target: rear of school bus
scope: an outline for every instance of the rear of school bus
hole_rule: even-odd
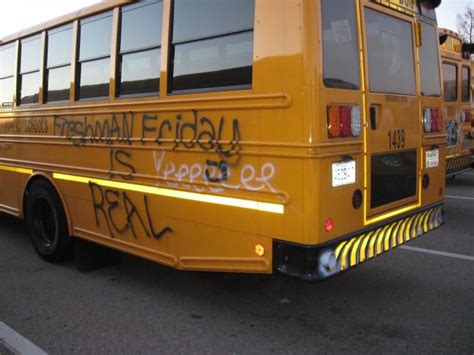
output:
[[[461,64],[461,96],[462,108],[460,120],[461,122],[461,151],[466,153],[467,157],[467,162],[466,167],[468,170],[473,162],[472,157],[472,151],[474,142],[471,135],[472,110],[471,105],[472,100],[471,93],[471,64],[469,52],[463,52],[462,54],[463,58]]]
[[[346,1],[320,0],[306,11],[306,21],[316,13],[316,37],[308,40],[308,49],[316,52],[315,78],[310,104],[313,109],[311,119],[312,158],[306,162],[306,198],[316,202],[312,207],[312,218],[305,223],[310,241],[317,245],[300,245],[284,242],[275,242],[275,267],[282,272],[308,279],[325,278],[345,270],[402,244],[440,226],[443,222],[442,202],[444,194],[445,144],[436,16],[434,11],[411,1]]]
[[[463,43],[461,37],[454,32],[446,29],[439,29],[440,45],[443,75],[444,97],[444,111],[447,139],[446,162],[446,175],[449,177],[470,169],[470,162],[471,158],[470,154],[468,137],[470,128],[470,92],[469,88],[470,74],[470,66],[467,59],[463,59],[462,50]]]

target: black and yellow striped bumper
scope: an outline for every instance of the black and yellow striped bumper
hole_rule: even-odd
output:
[[[281,241],[275,241],[273,250],[274,258],[274,269],[284,274],[308,280],[321,280],[335,275],[403,244],[441,226],[444,222],[443,205],[437,205],[391,221],[348,237],[340,239],[336,242],[319,246],[300,245]]]
[[[470,169],[471,167],[471,160],[472,158],[470,154],[469,154],[457,157],[449,158],[446,159],[446,176],[452,176],[459,173]]]
[[[338,264],[338,271],[343,271],[383,253],[399,246],[428,232],[437,228],[444,223],[444,217],[441,205],[439,206],[385,225],[374,230],[361,235],[339,243],[335,249],[335,254]]]

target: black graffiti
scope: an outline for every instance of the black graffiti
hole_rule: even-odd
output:
[[[206,165],[205,174],[206,180],[210,182],[217,183],[223,182],[228,180],[230,173],[230,169],[229,165],[226,161],[222,160],[218,162],[213,160],[206,160]]]
[[[143,194],[143,205],[145,213],[145,219],[139,211],[136,204],[125,191],[120,191],[112,189],[105,189],[101,186],[95,183],[89,182],[93,208],[97,227],[100,227],[100,215],[104,219],[111,237],[115,238],[117,234],[123,234],[129,231],[136,240],[141,230],[149,238],[160,239],[165,233],[174,231],[169,227],[165,227],[157,232],[150,214],[150,209],[147,195]]]
[[[118,150],[111,148],[109,154],[109,163],[110,169],[109,174],[112,179],[115,175],[119,175],[125,180],[131,180],[136,172],[136,170],[132,163],[132,153],[126,150]],[[127,171],[127,175],[121,174],[116,174],[116,164],[123,168]]]
[[[175,120],[164,119],[160,121],[157,115],[148,115],[144,114],[142,118],[142,132],[141,141],[145,145],[145,139],[154,137],[157,144],[161,145],[166,139],[170,139],[174,143],[173,150],[183,146],[186,149],[192,149],[198,146],[201,150],[208,151],[214,151],[223,156],[228,157],[233,153],[237,153],[240,148],[240,142],[241,138],[239,122],[236,118],[231,121],[230,136],[230,140],[225,140],[226,128],[228,125],[225,118],[221,117],[217,126],[208,118],[203,116],[199,118],[198,112],[194,109],[192,120],[185,120],[182,114],[177,114]]]
[[[76,145],[83,146],[89,143],[103,143],[107,144],[124,143],[132,146],[135,124],[142,125],[136,129],[141,131],[140,141],[144,145],[150,140],[161,146],[165,142],[172,142],[174,151],[179,148],[190,149],[197,148],[204,151],[215,151],[223,158],[228,158],[239,153],[241,138],[239,120],[235,118],[230,121],[223,116],[216,123],[207,117],[199,115],[198,111],[192,110],[192,116],[187,118],[181,113],[177,114],[173,119],[162,118],[157,115],[143,114],[140,121],[136,120],[134,113],[122,113],[105,118],[98,118],[94,120],[86,116],[79,118],[71,118],[63,116],[54,116],[53,129],[53,135],[65,137],[70,140]]]
[[[54,116],[53,129],[53,135],[57,135],[65,137],[72,141],[75,145],[83,146],[87,143],[100,143],[113,144],[114,140],[120,143],[132,144],[133,131],[135,118],[134,114],[121,113],[121,119],[115,114],[108,118],[96,120],[94,124],[90,121],[89,117],[85,116],[79,119],[75,118],[70,118],[58,115]]]
[[[48,124],[47,119],[43,118],[18,118],[13,121],[5,124],[5,132],[11,134],[47,134],[49,129],[48,128]]]

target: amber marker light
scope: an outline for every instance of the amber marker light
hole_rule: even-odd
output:
[[[334,222],[332,218],[328,218],[325,222],[325,229],[327,232],[331,232],[333,230],[334,226]]]
[[[340,113],[340,109],[339,106],[333,105],[329,106],[328,107],[328,132],[330,137],[339,137],[341,133]]]
[[[263,256],[265,252],[265,250],[263,246],[259,244],[258,243],[255,247],[255,252],[257,256]]]

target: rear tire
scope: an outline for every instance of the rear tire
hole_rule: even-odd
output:
[[[68,234],[67,221],[63,206],[56,190],[46,181],[41,180],[33,183],[26,196],[26,219],[28,226],[31,240],[36,251],[46,261],[55,263],[63,261],[71,256],[72,245],[72,241]]]

